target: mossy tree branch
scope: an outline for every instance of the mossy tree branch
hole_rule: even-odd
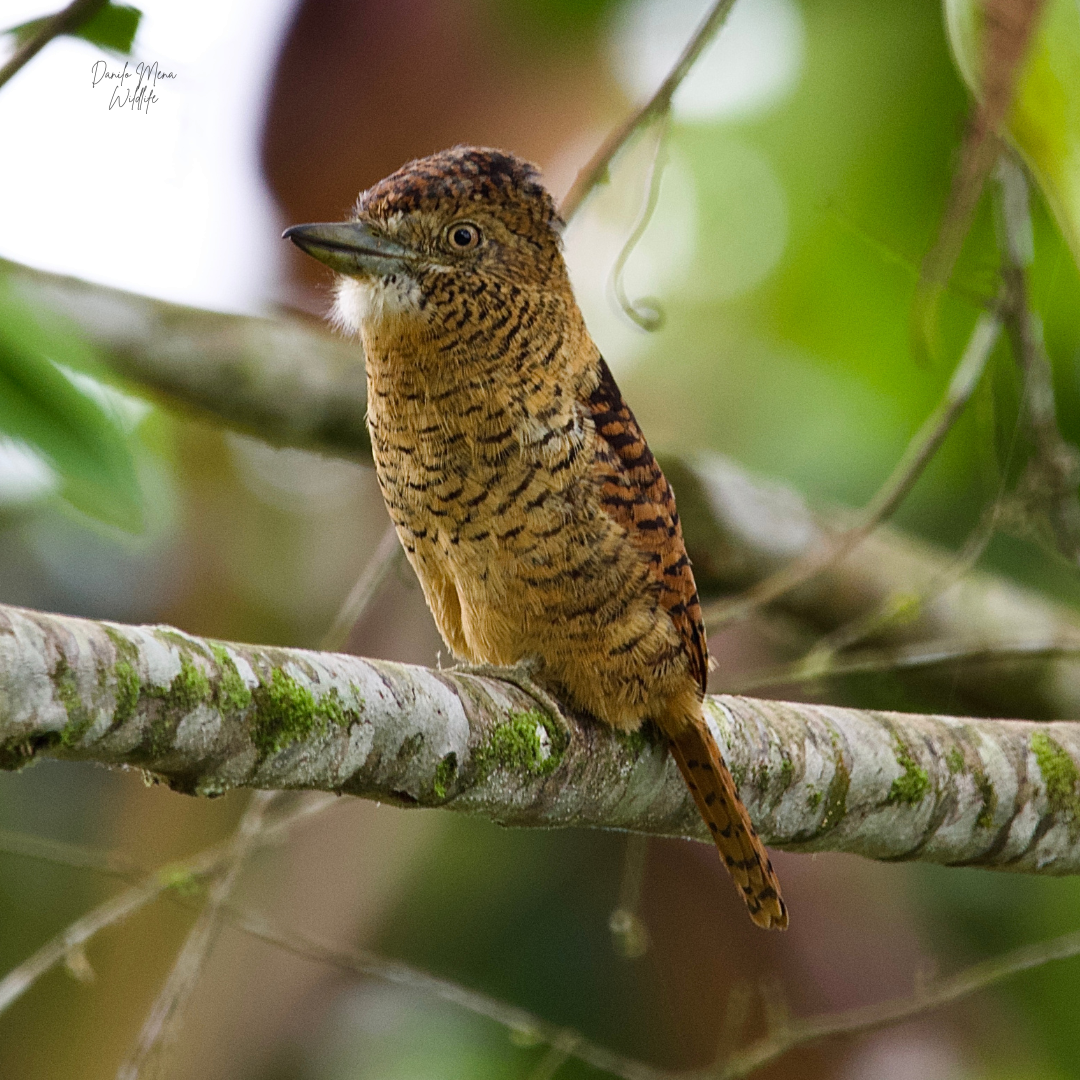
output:
[[[335,338],[312,321],[293,316],[262,320],[189,308],[1,261],[0,269],[32,305],[68,316],[97,347],[114,371],[140,389],[270,442],[370,462],[370,447],[364,421],[366,390],[361,347]],[[887,649],[929,642],[955,650],[967,647],[982,659],[998,645],[1011,652],[1073,648],[1080,645],[1080,618],[1071,610],[989,574],[969,573],[956,582],[955,558],[884,525],[845,557],[774,603],[771,609],[793,617],[815,634],[827,634],[881,610],[894,613],[875,628],[871,644]],[[703,597],[740,592],[821,546],[853,524],[850,513],[812,511],[792,489],[752,477],[734,463],[718,456],[690,460],[667,455],[661,461],[676,491],[687,542]],[[1080,661],[1060,656],[1003,663],[942,666],[900,676],[961,693],[964,707],[983,714],[1064,717],[1080,715]]]
[[[296,447],[371,462],[371,453],[365,421],[366,385],[362,347],[331,335],[315,321],[290,312],[274,318],[257,318],[189,307],[38,270],[0,258],[0,271],[28,303],[43,313],[54,312],[71,321],[117,375],[173,404],[255,435],[275,445]]]
[[[11,770],[46,756],[143,769],[183,792],[213,796],[235,787],[326,790],[409,806],[441,807],[475,813],[507,825],[603,827],[706,840],[705,830],[662,743],[644,734],[619,735],[594,722],[569,720],[565,729],[521,689],[499,680],[335,654],[207,641],[166,627],[132,627],[0,607],[0,764]],[[707,712],[756,824],[769,844],[797,851],[838,850],[884,859],[912,859],[1050,874],[1080,873],[1080,723],[1030,723],[897,714],[719,696],[708,699]]]

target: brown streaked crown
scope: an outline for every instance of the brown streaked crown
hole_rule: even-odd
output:
[[[468,276],[474,288],[483,278],[568,293],[569,285],[562,256],[561,222],[554,200],[540,181],[537,167],[511,154],[491,148],[460,146],[412,161],[359,195],[354,219],[406,248],[418,257],[410,272],[426,295],[441,287],[429,275],[434,272],[444,284],[448,273]],[[476,243],[466,249],[449,243],[451,225],[476,226]]]
[[[539,171],[535,166],[511,154],[485,147],[458,146],[441,152],[411,161],[361,194],[357,203],[357,215],[386,219],[397,213],[430,212],[452,207],[465,213],[471,205],[508,207],[525,213],[534,224],[559,229],[562,225],[553,199],[539,180]]]

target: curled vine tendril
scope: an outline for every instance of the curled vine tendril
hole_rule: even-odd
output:
[[[651,332],[660,329],[666,319],[660,299],[650,296],[641,298],[635,301],[630,299],[625,290],[624,271],[630,256],[649,225],[659,199],[660,183],[667,160],[668,114],[664,113],[660,119],[644,205],[632,230],[613,265],[610,277],[610,285],[616,301],[623,312],[636,324],[643,329]]]

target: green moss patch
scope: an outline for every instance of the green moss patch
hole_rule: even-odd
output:
[[[998,802],[996,792],[990,779],[984,771],[978,770],[974,775],[977,788],[982,798],[982,805],[976,820],[977,827],[990,828],[993,824]]]
[[[846,799],[850,786],[850,773],[841,753],[837,752],[834,762],[834,775],[825,794],[825,806],[821,824],[816,833],[819,836],[835,828],[842,820],[846,812]]]
[[[768,766],[764,763],[760,763],[752,769],[752,774],[754,787],[759,794],[764,795],[767,790],[769,781],[769,773]]]
[[[791,785],[794,779],[795,773],[795,768],[794,764],[790,758],[784,757],[781,765],[780,772],[781,790],[786,791]]]
[[[114,668],[116,680],[116,701],[110,727],[117,728],[123,726],[135,713],[141,690],[141,683],[137,669],[125,660],[118,660]]]
[[[1047,800],[1053,812],[1069,822],[1069,836],[1075,840],[1080,831],[1080,771],[1064,748],[1043,730],[1031,735],[1030,746],[1035,756],[1046,787]]]
[[[210,648],[219,668],[219,674],[214,690],[215,703],[222,714],[236,713],[246,710],[252,701],[252,693],[241,677],[235,664],[227,649],[223,646],[211,643]]]
[[[94,722],[93,712],[84,706],[74,671],[69,666],[65,657],[61,655],[52,674],[52,681],[58,698],[64,709],[68,719],[60,734],[60,744],[65,747],[72,747],[78,744]]]
[[[902,775],[893,781],[887,800],[890,804],[902,803],[908,805],[914,805],[920,802],[930,788],[929,772],[924,768],[920,767],[907,746],[897,738],[895,743],[894,752],[897,762],[903,770]]]
[[[959,747],[953,746],[947,753],[945,757],[945,761],[950,774],[955,775],[962,774],[965,770],[965,762],[963,754]]]
[[[112,730],[123,726],[135,713],[141,690],[141,683],[138,667],[138,648],[122,634],[106,625],[105,632],[114,646],[116,657],[113,668],[116,683],[115,704],[110,726]]]
[[[168,712],[176,714],[188,714],[199,704],[205,702],[209,703],[212,696],[212,690],[209,678],[194,662],[189,653],[185,651],[180,658],[181,668],[170,684],[168,688],[150,687],[143,690],[147,695],[161,700]]]
[[[204,884],[200,877],[181,865],[169,865],[158,871],[158,879],[163,888],[174,892],[184,898],[193,898],[198,896],[202,893]]]
[[[485,742],[472,753],[473,762],[483,777],[497,766],[513,772],[524,772],[534,775],[547,775],[557,767],[565,749],[565,736],[548,715],[537,710],[510,713],[509,719],[498,724]],[[546,733],[546,748],[541,739],[541,731]]]
[[[317,700],[311,690],[286,674],[280,668],[274,668],[269,682],[264,681],[251,693],[256,709],[251,722],[251,739],[263,756],[279,752],[295,742],[328,732],[332,726],[347,728],[360,719],[359,711],[345,706],[336,688]]]
[[[148,743],[149,761],[158,760],[174,746],[176,732],[182,719],[199,704],[212,702],[212,689],[210,680],[194,662],[190,654],[190,645],[185,642],[186,651],[180,657],[181,669],[167,687],[141,685],[140,691],[143,696],[161,701],[161,708],[150,720]]]
[[[441,759],[436,766],[434,784],[434,793],[436,798],[444,800],[457,775],[458,766],[456,753],[452,752]]]
[[[612,729],[613,736],[635,756],[639,756],[652,746],[658,733],[650,722],[646,722],[636,729],[632,730]]]
[[[218,644],[209,646],[219,669],[208,676],[196,662],[205,655],[181,634],[160,630],[157,637],[180,648],[180,670],[167,687],[142,683],[139,671],[139,654],[137,646],[117,631],[106,626],[106,631],[118,655],[112,669],[115,676],[115,701],[111,729],[120,727],[134,716],[141,697],[157,701],[161,706],[151,714],[147,743],[147,759],[153,760],[168,752],[174,744],[176,730],[184,716],[203,704],[216,709],[224,715],[243,711],[251,704],[252,694],[241,678],[235,664],[226,649]]]

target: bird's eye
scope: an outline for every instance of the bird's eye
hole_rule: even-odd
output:
[[[466,251],[474,249],[479,245],[481,238],[480,230],[473,223],[457,223],[450,226],[447,231],[447,235],[450,247],[457,251]]]

